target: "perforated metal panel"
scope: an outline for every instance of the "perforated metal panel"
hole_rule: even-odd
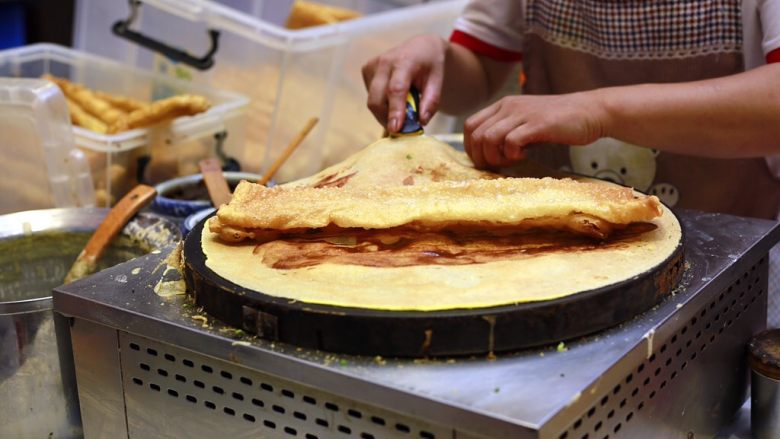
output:
[[[725,394],[736,389],[718,386],[718,374],[722,374],[722,382],[732,383],[734,374],[745,376],[744,344],[753,326],[762,325],[765,314],[768,263],[765,256],[714,298],[699,309],[681,329],[666,340],[656,340],[656,348],[648,358],[620,380],[607,387],[594,404],[558,435],[558,439],[598,439],[647,437],[640,432],[652,432],[652,437],[698,437],[696,429],[708,415],[715,419],[715,412],[728,411],[730,407],[691,407],[679,392],[719,392]],[[747,334],[730,334],[729,329],[738,325],[742,333],[747,330]],[[660,420],[668,427],[669,436],[660,433],[664,428]],[[640,424],[652,424],[652,428],[640,428]],[[676,415],[678,422],[670,418],[669,413]],[[730,336],[735,340],[721,340]],[[712,353],[713,345],[719,351]],[[743,385],[745,380],[735,380]],[[705,385],[711,388],[702,388],[698,385]],[[713,398],[718,401],[726,398]]]
[[[249,369],[144,338],[120,332],[120,348],[129,437],[149,437],[149,433],[171,437],[299,437],[310,439],[336,437],[369,439],[398,437],[430,439],[439,438],[451,438],[453,434],[450,428],[434,425],[396,413],[359,403]]]

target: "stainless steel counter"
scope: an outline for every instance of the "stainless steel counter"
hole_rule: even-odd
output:
[[[685,211],[678,214],[685,228],[687,270],[682,284],[668,300],[631,321],[589,337],[488,359],[483,357],[434,360],[391,359],[342,356],[249,339],[189,309],[184,296],[160,297],[152,290],[165,270],[163,255],[149,255],[54,291],[55,311],[71,320],[70,334],[60,334],[61,341],[72,342],[86,437],[100,437],[112,431],[139,438],[152,432],[168,437],[212,437],[216,434],[318,437],[493,437],[577,439],[628,437],[711,437],[730,420],[745,399],[748,378],[743,348],[748,338],[766,324],[767,251],[780,239],[780,228],[775,222]]]

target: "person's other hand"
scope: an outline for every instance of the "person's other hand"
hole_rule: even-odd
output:
[[[604,135],[603,111],[595,94],[585,92],[561,95],[537,96],[513,96],[505,97],[470,117],[464,124],[464,147],[477,168],[488,168],[505,167],[524,158],[524,148],[537,143],[556,143],[572,145],[583,145],[591,143]]]
[[[423,35],[411,39],[366,63],[362,69],[363,78],[368,92],[367,106],[382,125],[387,127],[389,133],[398,132],[403,125],[407,93],[413,84],[420,92],[420,106],[418,110],[420,121],[424,126],[429,122],[438,109],[443,81],[447,43],[443,38],[433,35]]]

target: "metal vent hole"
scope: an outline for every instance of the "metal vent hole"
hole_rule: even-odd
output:
[[[192,416],[210,420],[217,416],[239,417],[249,425],[256,424],[285,435],[315,439],[332,436],[378,438],[402,434],[427,439],[433,439],[440,435],[429,428],[421,428],[415,424],[419,420],[392,416],[386,417],[381,409],[362,405],[353,401],[341,400],[336,394],[331,398],[297,388],[294,383],[276,382],[273,377],[252,376],[255,371],[240,371],[238,366],[206,358],[201,359],[197,353],[188,353],[175,347],[123,333],[128,339],[121,344],[128,347],[123,353],[127,358],[127,386],[165,394],[166,402],[158,401],[164,406],[174,404],[170,398],[180,399],[190,408],[198,407],[202,412],[190,409]],[[443,432],[453,430],[441,426]],[[158,384],[149,380],[162,379]],[[267,397],[256,398],[262,394]]]
[[[410,432],[410,428],[406,425],[400,423],[396,423],[395,426],[396,430],[397,430],[401,432],[408,433]]]

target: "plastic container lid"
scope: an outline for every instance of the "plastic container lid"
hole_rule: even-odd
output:
[[[74,146],[73,134],[65,98],[57,87],[47,81],[38,79],[0,78],[0,132],[4,133],[0,138],[0,149],[3,159],[0,163],[0,212],[6,212],[49,207],[71,207],[94,206],[94,192],[88,163],[83,153]]]

